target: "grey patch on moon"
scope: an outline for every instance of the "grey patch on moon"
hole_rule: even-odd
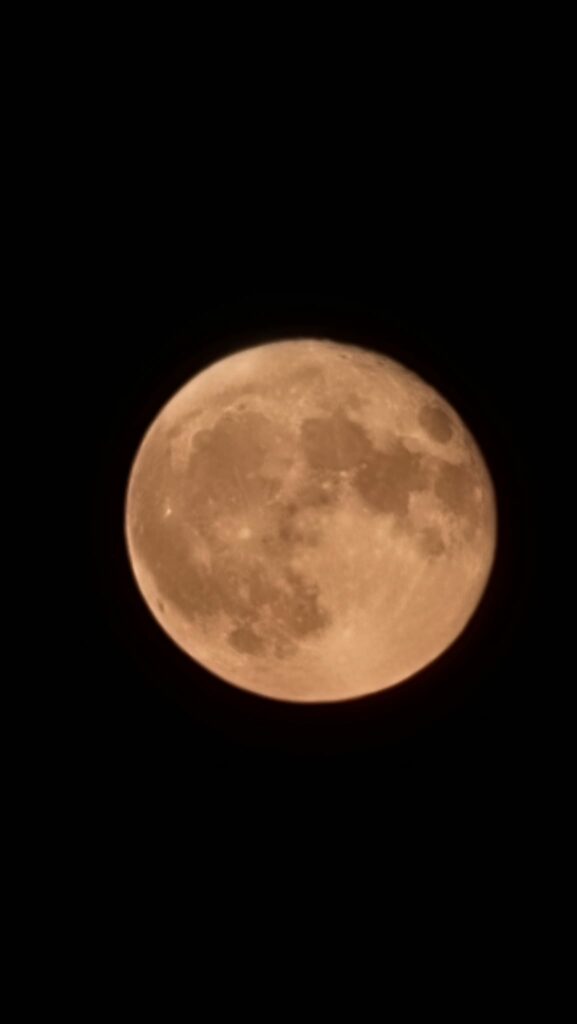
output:
[[[444,444],[450,441],[453,435],[453,429],[450,418],[444,410],[437,404],[427,404],[420,409],[418,418],[420,424],[431,439],[439,443]]]
[[[434,485],[435,492],[447,508],[457,516],[465,518],[468,522],[473,523],[478,519],[478,508],[475,496],[475,482],[470,469],[465,464],[454,464],[447,462],[443,462],[440,467]]]
[[[301,426],[301,440],[305,456],[309,464],[316,469],[345,470],[356,466],[372,453],[372,445],[365,432],[358,424],[347,418],[341,410],[337,410],[329,417],[313,417],[305,419]]]
[[[134,524],[134,539],[140,556],[153,572],[159,592],[188,620],[206,619],[223,612],[237,612],[245,567],[232,549],[222,551],[217,536],[214,509],[226,507],[249,515],[271,494],[272,482],[255,472],[263,458],[264,439],[271,427],[267,420],[254,414],[240,416],[222,417],[212,430],[197,431],[185,478],[175,471],[166,455],[166,439],[160,435],[143,448],[132,486],[132,504],[138,511]],[[167,497],[174,512],[168,518],[165,514]]]
[[[297,508],[324,508],[337,505],[342,489],[341,477],[336,473],[328,470],[318,472],[312,477],[301,484],[297,492],[295,502]]]
[[[228,641],[235,649],[242,653],[246,653],[256,655],[263,653],[265,649],[265,643],[263,639],[257,635],[249,625],[243,625],[238,627],[228,635]]]
[[[292,641],[285,637],[279,637],[274,643],[274,655],[279,659],[284,659],[294,657],[298,652],[298,648]]]
[[[466,519],[465,536],[473,536],[475,508],[471,503],[470,473],[466,469],[426,455],[399,437],[391,437],[388,451],[375,448],[362,426],[348,418],[340,408],[330,416],[306,418],[301,425],[301,441],[305,457],[312,469],[334,478],[336,472],[354,470],[353,482],[364,503],[375,512],[394,516],[407,533],[415,532],[409,517],[410,494],[431,488],[436,475],[434,490],[446,509]],[[329,504],[339,498],[339,485],[329,485],[325,477],[325,490],[312,482],[297,495],[298,509],[304,504]],[[425,409],[430,433],[435,432],[438,440],[449,440],[452,430],[449,419],[440,407],[426,406],[421,411],[422,417]],[[427,556],[437,556],[445,552],[445,544],[440,535],[431,528],[420,539],[419,549]],[[289,543],[314,543],[297,523],[289,519],[282,525],[281,536]]]
[[[298,386],[302,389],[307,390],[319,387],[319,383],[326,383],[325,375],[322,366],[312,361],[307,360],[301,365],[296,367],[290,371],[288,381],[283,383],[284,390],[286,390],[287,382],[289,387]]]
[[[376,512],[392,514],[399,517],[407,516],[411,491],[425,490],[428,485],[428,476],[425,470],[423,457],[410,451],[401,440],[395,438],[390,451],[373,450],[370,456],[355,473],[354,484],[364,503]]]
[[[421,551],[425,556],[435,558],[444,554],[446,550],[445,544],[443,540],[441,532],[437,529],[433,527],[427,527],[419,532],[419,546]]]
[[[299,648],[295,642],[319,634],[330,626],[330,617],[321,604],[318,586],[308,582],[286,565],[279,579],[272,579],[269,573],[260,569],[253,569],[249,579],[249,596],[245,606],[226,610],[236,614],[238,626],[228,636],[229,643],[239,651],[257,655],[274,653],[275,657],[286,658],[295,654]]]
[[[252,412],[225,413],[210,430],[199,431],[194,438],[194,448],[189,459],[186,483],[186,496],[192,518],[196,513],[200,519],[207,510],[211,497],[220,510],[241,510],[246,513],[256,508],[274,494],[276,488],[268,477],[259,472],[265,459],[272,425],[269,419],[260,413]]]
[[[288,551],[296,545],[315,546],[319,538],[319,529],[317,524],[309,519],[304,514],[304,507],[291,503],[283,506],[278,521],[276,533],[279,544]]]
[[[330,623],[330,616],[320,601],[320,588],[315,584],[308,583],[301,575],[290,568],[285,569],[283,582],[288,585],[274,589],[271,604],[272,618],[291,639],[305,638],[326,629]]]

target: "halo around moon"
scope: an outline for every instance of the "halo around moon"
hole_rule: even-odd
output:
[[[213,364],[184,385],[162,409],[145,434],[132,466],[126,496],[125,529],[131,565],[141,594],[157,622],[181,649],[224,681],[267,697],[298,702],[337,701],[380,691],[406,680],[442,654],[460,635],[478,605],[489,578],[496,548],[496,505],[491,479],[477,444],[456,411],[428,384],[398,363],[369,350],[326,340],[296,339],[265,344],[236,353]]]

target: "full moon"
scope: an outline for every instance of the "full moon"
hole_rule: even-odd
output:
[[[496,544],[496,505],[492,481],[478,446],[459,415],[435,389],[401,364],[367,349],[322,339],[292,339],[259,345],[222,358],[186,383],[164,406],[143,437],[130,471],[125,504],[125,532],[131,567],[142,597],[159,625],[184,652],[225,682],[273,699],[297,702],[339,701],[381,691],[408,679],[441,655],[463,631],[481,599],[492,568]]]

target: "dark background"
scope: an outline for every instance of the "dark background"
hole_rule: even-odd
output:
[[[358,179],[348,188],[328,182],[295,189],[286,175],[273,186],[232,191],[219,179],[196,191],[194,204],[152,217],[143,196],[127,192],[93,211],[81,230],[94,243],[78,287],[76,360],[80,380],[75,463],[82,496],[81,532],[74,543],[79,577],[78,632],[72,651],[75,697],[68,726],[81,752],[87,786],[110,822],[138,810],[153,816],[170,808],[193,832],[206,813],[216,829],[234,813],[266,830],[271,819],[289,815],[302,839],[326,814],[349,829],[359,811],[380,828],[393,804],[419,816],[448,806],[453,821],[481,804],[505,823],[529,797],[543,757],[542,672],[535,646],[538,510],[536,477],[540,442],[532,424],[537,374],[530,355],[535,335],[526,230],[503,196],[429,194],[416,198],[410,186],[382,191]],[[497,560],[486,596],[464,635],[441,659],[409,683],[385,693],[334,706],[289,706],[248,695],[215,679],[176,648],[151,617],[132,579],[123,535],[123,505],[130,466],[144,431],[165,401],[187,379],[215,359],[249,343],[293,334],[319,335],[361,343],[394,356],[437,386],[467,421],[483,449],[497,489],[499,524]]]

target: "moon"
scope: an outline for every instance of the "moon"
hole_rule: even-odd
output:
[[[480,449],[459,415],[435,389],[400,363],[368,349],[327,339],[294,339],[259,344],[217,361],[185,384],[163,407],[142,438],[129,475],[125,508],[125,534],[131,567],[141,595],[158,624],[185,653],[228,684],[274,699],[295,702],[341,701],[381,691],[407,680],[442,654],[463,631],[482,597],[494,562],[497,526],[494,488]]]

